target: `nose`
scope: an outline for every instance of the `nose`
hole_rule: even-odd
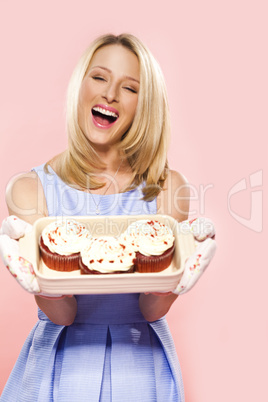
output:
[[[103,98],[105,98],[106,99],[108,103],[117,102],[119,101],[119,91],[118,86],[114,83],[109,83],[106,87],[103,94]]]

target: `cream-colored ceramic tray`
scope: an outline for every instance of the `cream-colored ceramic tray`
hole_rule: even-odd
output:
[[[45,226],[55,220],[60,221],[67,218],[55,217],[50,217],[42,218],[36,221],[33,227],[33,231],[20,240],[20,251],[22,256],[31,262],[34,268],[41,291],[48,294],[97,294],[120,293],[161,292],[165,292],[174,290],[180,279],[182,274],[185,260],[193,253],[195,246],[192,234],[179,233],[177,223],[172,217],[164,215],[125,215],[123,216],[108,216],[96,217],[82,216],[66,217],[84,223],[90,231],[92,235],[97,236],[107,235],[116,236],[120,235],[132,222],[142,219],[157,220],[171,227],[175,236],[175,251],[173,260],[170,266],[162,272],[156,273],[142,273],[87,275],[81,275],[79,271],[73,271],[68,273],[55,271],[50,269],[44,264],[40,258],[39,249],[39,238],[41,233]]]

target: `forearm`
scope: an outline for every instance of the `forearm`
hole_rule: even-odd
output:
[[[75,296],[60,298],[62,299],[52,299],[46,298],[39,296],[35,296],[35,299],[38,306],[47,316],[52,322],[58,325],[65,325],[67,326],[72,324],[75,318],[77,311],[77,302]]]
[[[178,296],[172,293],[164,293],[160,295],[151,293],[147,294],[140,294],[139,303],[140,309],[145,319],[150,322],[155,321],[159,319],[165,315],[169,310],[171,306]]]

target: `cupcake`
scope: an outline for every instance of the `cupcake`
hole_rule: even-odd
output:
[[[46,266],[51,269],[58,271],[63,271],[67,272],[77,270],[79,270],[79,260],[80,250],[84,247],[86,242],[91,238],[91,236],[85,225],[74,220],[67,219],[60,222],[56,221],[46,226],[42,232],[39,244],[41,257]]]
[[[99,237],[91,238],[84,249],[81,251],[79,265],[82,274],[110,274],[129,273],[134,271],[133,264],[135,252],[132,246],[124,244],[114,237],[110,236]]]
[[[175,238],[171,229],[166,225],[155,220],[138,220],[130,225],[124,233],[120,237],[121,241],[131,245],[134,249],[136,253],[136,256],[134,260],[134,267],[137,272],[159,272],[164,270],[171,264],[173,257],[175,248],[174,243]]]

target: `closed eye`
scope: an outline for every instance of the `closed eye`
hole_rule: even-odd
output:
[[[134,89],[130,87],[125,87],[123,88],[133,93],[137,93],[138,92]]]
[[[106,80],[102,77],[98,76],[95,76],[91,77],[95,80],[105,81]]]

